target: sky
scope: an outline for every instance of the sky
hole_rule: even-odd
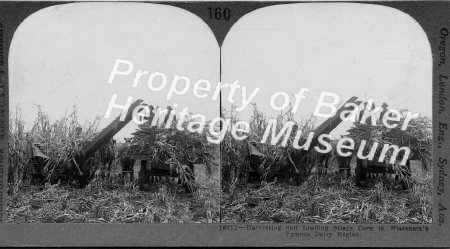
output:
[[[260,88],[254,102],[269,116],[274,117],[279,113],[269,106],[271,95],[280,91],[292,96],[302,88],[309,88],[305,98],[301,101],[296,116],[297,120],[308,118],[312,114],[322,92],[336,93],[343,102],[355,95],[365,102],[371,98],[378,107],[386,101],[390,109],[406,109],[431,117],[432,61],[430,45],[424,32],[416,21],[405,13],[388,7],[364,4],[335,3],[331,5],[313,3],[311,4],[294,4],[266,7],[247,14],[234,25],[224,41],[222,50],[223,82],[237,81],[251,89]],[[345,133],[352,123],[347,122],[340,125],[330,134],[336,137]],[[248,108],[239,114],[241,119],[248,120],[252,108]],[[232,104],[224,102],[229,111]],[[318,118],[318,123],[324,122],[324,118]],[[282,105],[280,99],[275,103]],[[240,107],[240,100],[235,105]],[[223,96],[229,94],[224,91]]]
[[[177,111],[187,106],[190,112],[203,114],[209,119],[219,116],[219,102],[208,97],[200,100],[190,90],[182,96],[176,96],[170,101],[165,100],[169,86],[158,93],[147,86],[148,75],[143,75],[136,89],[131,86],[139,68],[150,73],[160,72],[167,76],[169,85],[175,75],[186,76],[191,80],[191,85],[199,79],[208,80],[214,88],[219,80],[220,68],[219,47],[209,27],[197,16],[176,7],[152,4],[134,3],[77,3],[50,7],[35,13],[25,20],[16,31],[10,50],[10,108],[13,114],[17,105],[21,108],[23,119],[30,125],[36,116],[37,108],[33,105],[39,105],[56,121],[76,105],[81,122],[93,120],[97,116],[103,116],[113,94],[118,94],[118,104],[124,104],[128,96],[143,99],[145,103],[162,106],[178,104]],[[395,9],[376,5],[340,3],[326,4],[319,3],[309,4],[304,3],[266,7],[247,14],[235,24],[225,38],[222,49],[222,83],[230,83],[239,80],[240,85],[247,87],[247,92],[260,88],[254,101],[269,117],[278,114],[269,105],[270,96],[279,90],[293,95],[303,88],[310,89],[296,114],[298,120],[309,117],[312,113],[322,91],[336,93],[343,102],[352,96],[356,96],[363,100],[374,99],[377,106],[386,101],[391,109],[408,109],[431,117],[431,51],[426,35],[414,19]],[[108,79],[116,59],[128,60],[135,66],[128,76],[116,76],[112,84],[108,84]],[[121,141],[138,127],[132,122],[114,137]],[[351,124],[347,123],[339,126],[331,135],[344,134]],[[103,128],[120,113],[116,110],[108,120],[102,117],[99,128]],[[231,104],[225,100],[229,91],[225,88],[222,95],[224,108],[230,109]],[[240,119],[249,120],[250,107],[240,113]],[[240,89],[235,94],[236,105],[240,105]],[[118,70],[125,70],[126,66],[122,65]]]

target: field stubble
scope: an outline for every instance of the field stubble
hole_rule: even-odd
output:
[[[7,214],[7,222],[20,223],[188,223],[208,223],[219,222],[219,187],[217,181],[208,180],[202,182],[199,189],[194,194],[185,192],[180,186],[174,183],[153,183],[151,191],[147,192],[140,191],[133,185],[122,185],[104,181],[97,181],[90,184],[84,189],[79,189],[64,185],[26,186],[21,187],[18,192],[8,197]]]
[[[432,189],[431,172],[422,173],[417,164],[413,164],[413,186],[408,190],[402,190],[400,183],[389,180],[374,179],[368,182],[367,188],[358,188],[354,186],[353,177],[347,179],[334,173],[323,176],[314,175],[304,184],[300,186],[289,185],[284,183],[266,182],[251,184],[234,184],[230,191],[222,195],[221,210],[221,221],[232,223],[274,223],[278,222],[289,223],[388,223],[392,224],[407,223],[432,223]]]

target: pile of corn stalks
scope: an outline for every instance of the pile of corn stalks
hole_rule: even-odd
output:
[[[152,162],[169,165],[171,170],[173,170],[179,174],[179,177],[189,184],[196,184],[187,180],[192,178],[192,174],[186,165],[189,163],[199,163],[204,164],[208,167],[207,171],[211,172],[216,169],[211,168],[217,166],[213,162],[218,153],[218,146],[207,141],[207,131],[201,133],[191,132],[186,129],[189,121],[183,123],[184,130],[179,130],[173,127],[171,128],[158,127],[147,124],[140,125],[138,130],[134,131],[132,139],[127,139],[128,146],[123,146],[119,152],[119,157],[130,155],[143,155],[151,158]]]
[[[355,142],[355,148],[358,148],[362,140],[366,140],[365,155],[375,142],[379,144],[375,155],[379,155],[382,149],[384,144],[395,145],[399,147],[409,147],[411,151],[409,158],[412,160],[420,160],[423,170],[427,171],[431,165],[432,133],[431,118],[427,117],[420,117],[410,120],[406,130],[401,130],[404,121],[406,116],[407,110],[400,110],[401,119],[397,127],[390,129],[383,125],[369,126],[365,124],[356,123],[353,127],[349,129],[347,137],[352,138]],[[400,168],[398,166],[403,156],[397,156],[397,159],[394,165],[394,168]],[[386,160],[389,160],[392,155],[392,150],[389,150],[386,156]]]

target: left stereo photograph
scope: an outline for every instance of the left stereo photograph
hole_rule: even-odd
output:
[[[16,30],[9,51],[9,155],[6,221],[16,223],[218,223],[220,214],[219,143],[209,142],[217,137],[220,124],[220,93],[215,91],[220,78],[220,52],[218,44],[209,27],[197,16],[180,8],[164,5],[145,3],[68,3],[45,8],[34,13],[24,20]]]

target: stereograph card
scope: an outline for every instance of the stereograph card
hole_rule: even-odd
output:
[[[0,1],[0,208],[0,244],[4,246],[313,246],[444,247],[449,245],[450,228],[448,224],[450,148],[450,68],[449,59],[450,1],[363,1],[359,2],[283,1],[124,1]]]

